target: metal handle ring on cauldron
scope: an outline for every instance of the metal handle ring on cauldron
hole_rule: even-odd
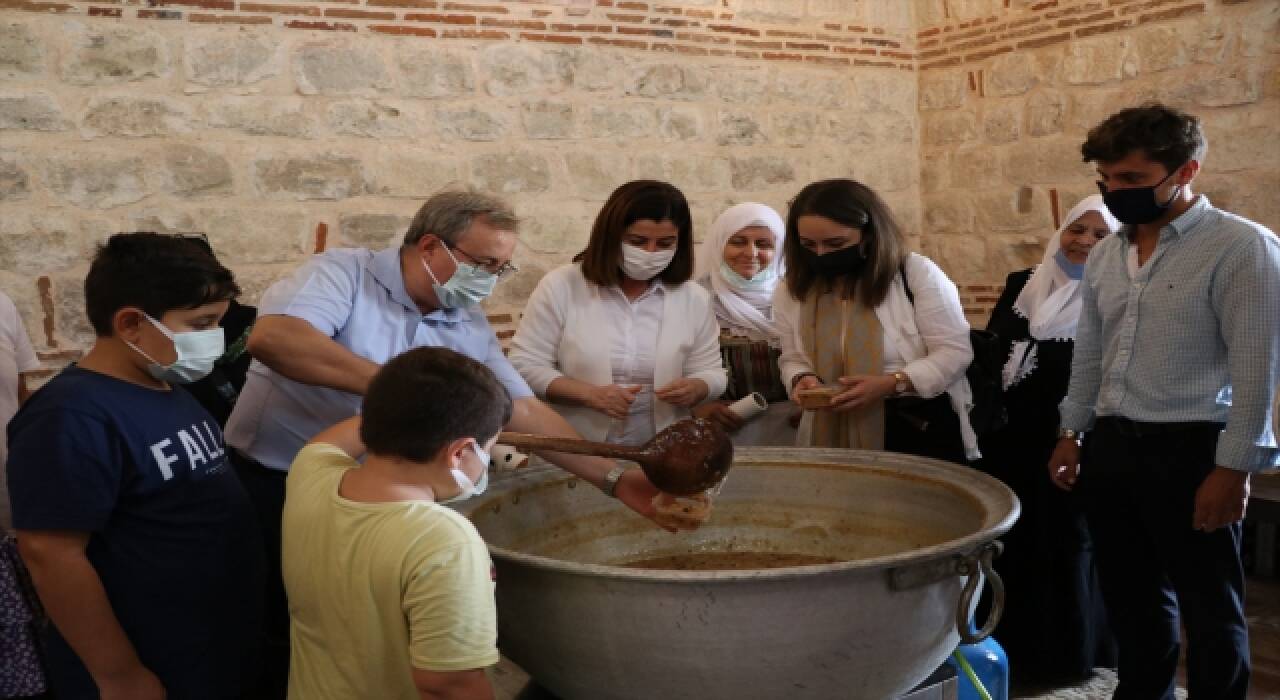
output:
[[[993,559],[1003,551],[1003,544],[997,540],[985,545],[961,563],[959,573],[968,577],[959,600],[956,619],[957,630],[963,644],[976,644],[990,636],[1002,616],[1005,599],[1005,589],[1002,580],[992,566]],[[984,577],[989,580],[992,592],[992,604],[985,624],[975,633],[971,632],[969,612],[975,595],[979,591],[980,580]]]

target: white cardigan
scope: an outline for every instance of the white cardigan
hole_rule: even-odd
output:
[[[578,263],[567,264],[544,275],[531,296],[511,346],[509,360],[539,397],[545,399],[548,386],[562,375],[597,386],[613,384],[609,340],[598,331],[611,325],[599,315],[606,312],[598,286],[586,280]],[[708,385],[708,401],[723,395],[727,382],[719,347],[719,330],[708,293],[694,282],[665,289],[662,322],[656,347],[654,387],[661,387],[680,378],[700,379]],[[585,439],[600,441],[607,436],[612,418],[588,407],[552,404]],[[688,410],[656,399],[653,407],[655,430],[660,430],[688,414]]]
[[[967,414],[972,405],[972,393],[964,373],[974,358],[969,336],[970,327],[964,315],[956,286],[934,262],[921,255],[913,253],[906,260],[905,269],[914,298],[914,304],[907,298],[901,276],[895,278],[885,299],[875,310],[884,331],[886,347],[890,345],[907,361],[902,370],[911,380],[915,393],[924,398],[932,398],[948,391],[951,404],[959,419],[967,456],[972,460],[980,457],[976,439]],[[803,339],[801,319],[803,304],[792,297],[785,283],[779,283],[774,296],[774,319],[779,331],[782,350],[779,360],[780,370],[785,386],[790,387],[796,374],[815,372]],[[835,377],[823,377],[827,381],[834,381]]]

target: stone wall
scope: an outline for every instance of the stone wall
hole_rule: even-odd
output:
[[[614,0],[515,0],[477,4],[439,0],[252,2],[236,0],[0,0],[0,288],[15,299],[50,370],[73,358],[90,340],[79,288],[95,243],[116,229],[204,230],[243,283],[249,301],[314,251],[341,245],[384,246],[397,240],[423,197],[447,183],[467,183],[508,195],[528,221],[515,259],[523,271],[500,285],[490,309],[508,324],[542,274],[580,249],[600,202],[621,181],[644,176],[671,180],[691,197],[699,230],[730,203],[757,198],[781,209],[804,182],[824,177],[855,176],[884,192],[920,248],[957,280],[971,321],[984,320],[1007,272],[1035,263],[1059,216],[1093,188],[1090,167],[1079,162],[1078,147],[1088,127],[1119,107],[1157,98],[1204,116],[1211,148],[1198,186],[1220,204],[1274,228],[1280,227],[1280,38],[1280,0],[683,0],[661,3]]]
[[[729,204],[755,198],[782,209],[803,183],[818,178],[851,175],[883,190],[913,233],[920,228],[914,26],[909,3],[812,0],[686,0],[662,4],[573,0],[471,4],[425,0],[271,4],[214,0],[182,2],[0,2],[0,103],[0,288],[15,299],[49,368],[60,366],[91,342],[79,289],[94,245],[115,230],[206,231],[220,257],[236,271],[249,300],[316,250],[347,245],[382,247],[398,240],[423,197],[449,183],[467,183],[508,196],[527,220],[515,260],[522,272],[500,285],[490,308],[499,316],[516,311],[543,273],[581,249],[595,213],[613,187],[631,178],[670,179],[691,197],[699,230]]]
[[[1280,9],[1277,0],[916,0],[922,139],[923,242],[925,252],[945,261],[949,273],[969,284],[965,291],[972,318],[984,315],[1008,272],[1036,264],[1060,217],[1085,195],[1097,192],[1092,165],[1081,163],[1079,147],[1088,129],[1118,109],[1155,99],[1202,116],[1210,145],[1196,188],[1216,204],[1280,231]]]

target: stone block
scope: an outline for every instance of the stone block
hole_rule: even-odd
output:
[[[780,185],[791,184],[796,181],[796,171],[792,160],[779,156],[761,155],[759,156],[735,157],[730,158],[731,183],[734,189],[740,191],[761,190]]]
[[[403,46],[397,49],[399,69],[403,94],[410,97],[433,98],[459,97],[473,95],[476,87],[476,74],[469,56],[461,52],[429,48],[407,48]]]
[[[222,97],[217,100],[210,100],[206,110],[205,121],[209,127],[231,129],[255,136],[277,136],[297,138],[313,138],[318,134],[317,121],[307,110],[302,98],[260,97]]]
[[[1003,183],[999,155],[994,149],[987,147],[956,149],[950,156],[950,180],[955,187],[972,190],[998,187]]]
[[[119,152],[107,151],[88,152],[82,149],[50,157],[45,164],[45,183],[63,200],[81,207],[106,209],[139,201],[153,192],[146,178],[147,169],[143,158],[135,155],[123,155]]]
[[[1248,59],[1258,59],[1269,53],[1280,53],[1280,3],[1265,3],[1251,14],[1240,18],[1238,55]]]
[[[848,160],[854,178],[860,180],[876,191],[882,193],[901,192],[911,187],[918,179],[918,170],[903,159],[901,151],[893,148],[862,151],[851,155]]]
[[[1175,26],[1161,25],[1144,28],[1134,33],[1134,47],[1140,71],[1144,73],[1159,72],[1186,65],[1191,59],[1190,48],[1186,42],[1186,32]]]
[[[1048,239],[1054,232],[1051,227],[1041,234],[1035,233],[1016,235],[1002,235],[992,236],[987,239],[987,249],[990,262],[989,269],[993,278],[1002,279],[1010,273],[1033,267],[1042,261]]]
[[[629,179],[626,174],[630,159],[623,153],[598,153],[573,152],[564,154],[564,160],[572,192],[577,196],[591,198],[605,198],[618,186]]]
[[[330,104],[326,116],[328,127],[333,133],[377,139],[412,139],[423,136],[427,130],[415,107],[409,104],[376,100],[346,100]]]
[[[1082,140],[1078,137],[1060,137],[1024,141],[1007,148],[1003,153],[1003,167],[1007,182],[1013,185],[1070,182],[1077,178],[1091,178],[1092,167],[1081,161],[1080,145]]]
[[[925,143],[929,145],[948,145],[964,143],[975,140],[977,136],[976,120],[972,113],[960,111],[922,115],[925,134]]]
[[[775,74],[771,92],[774,100],[798,107],[832,109],[838,109],[847,107],[854,92],[853,86],[843,73],[813,73],[797,71],[786,71]]]
[[[1027,99],[1027,110],[1026,123],[1028,136],[1037,137],[1061,133],[1064,127],[1064,123],[1069,105],[1068,97],[1063,93],[1052,90],[1038,90]]]
[[[535,210],[527,211],[522,208],[522,224],[520,236],[521,244],[536,253],[561,256],[574,254],[582,250],[586,245],[594,219],[591,215],[570,213],[560,210]]]
[[[671,106],[658,107],[656,114],[659,132],[663,139],[667,141],[695,141],[702,135],[703,123],[702,113],[695,107]]]
[[[988,100],[984,106],[982,126],[985,140],[992,144],[1003,144],[1017,141],[1021,135],[1022,107],[1023,99],[1015,99],[996,102]]]
[[[687,100],[702,98],[708,88],[709,76],[701,67],[693,65],[683,65],[671,63],[638,66],[631,75],[626,90],[627,94],[650,98],[657,98]]]
[[[129,28],[120,28],[101,31],[95,28],[76,32],[62,65],[62,80],[75,85],[92,85],[115,84],[142,80],[167,75],[170,70],[170,54],[165,39],[152,31]]]
[[[188,197],[229,194],[233,188],[233,180],[230,166],[227,160],[217,153],[193,146],[181,144],[168,144],[163,147],[162,154],[168,176],[169,191]]]
[[[161,98],[141,98],[121,95],[113,96],[108,95],[92,97],[81,121],[82,131],[86,136],[148,137],[184,133],[191,130],[190,123],[192,119],[190,111],[184,104]]]
[[[0,78],[13,79],[41,76],[46,70],[46,50],[44,44],[27,25],[16,23],[0,24]]]
[[[221,32],[192,35],[185,38],[184,64],[187,82],[207,87],[242,86],[255,84],[279,74],[281,70],[280,44],[269,35]]]
[[[61,108],[53,97],[46,93],[0,92],[0,130],[62,131],[68,128],[69,124],[63,116]]]
[[[624,140],[648,138],[656,131],[656,117],[653,107],[649,105],[623,103],[615,106],[607,105],[593,105],[589,114],[589,127],[591,136],[598,138],[610,138]]]
[[[501,114],[494,111],[476,107],[463,109],[437,109],[435,113],[435,122],[440,133],[446,137],[470,141],[494,141],[503,137],[508,130],[508,124]]]
[[[988,258],[986,239],[972,235],[962,236],[934,235],[926,229],[926,233],[921,236],[921,248],[922,254],[934,261],[952,281],[959,285],[986,282],[992,278],[988,270]]]
[[[1257,102],[1260,96],[1262,84],[1260,70],[1252,66],[1236,66],[1225,70],[1219,69],[1197,81],[1191,89],[1196,104],[1207,107],[1225,107],[1248,104]]]
[[[0,269],[34,277],[38,274],[57,272],[80,267],[86,270],[96,245],[115,231],[116,224],[89,212],[41,207],[30,209],[14,208],[0,219]],[[33,342],[39,343],[38,335],[32,335]],[[36,287],[32,279],[31,286]]]
[[[717,80],[713,81],[712,87],[721,100],[733,103],[758,104],[764,100],[772,79],[771,69],[763,67],[739,67],[716,69]]]
[[[595,92],[614,89],[618,85],[620,77],[627,74],[630,63],[636,61],[633,54],[624,55],[612,49],[579,48],[567,50],[561,54],[560,60],[564,63],[573,88],[589,92]]]
[[[771,22],[794,23],[805,18],[805,3],[794,0],[740,0],[737,7],[739,17],[746,20]]]
[[[392,214],[358,213],[341,215],[339,219],[339,242],[342,247],[358,247],[377,250],[399,245],[403,240],[405,234],[412,220],[412,216],[404,216]]]
[[[187,211],[167,208],[146,208],[129,211],[127,215],[128,230],[135,231],[144,231],[170,234],[203,231],[203,227],[197,224],[191,213]]]
[[[977,225],[984,235],[995,233],[1039,233],[1053,230],[1053,220],[1047,192],[1039,188],[1009,187],[1002,190],[980,193],[974,196]]]
[[[1122,37],[1103,37],[1096,39],[1088,39],[1069,43],[1062,67],[1063,81],[1073,85],[1092,85],[1121,80],[1125,76],[1126,40]]]
[[[967,72],[963,71],[926,71],[921,76],[919,90],[919,106],[921,110],[940,110],[957,108],[963,105],[968,94]]]
[[[768,139],[762,130],[753,113],[749,112],[720,112],[719,117],[719,130],[717,138],[717,143],[722,146],[753,145],[767,143]]]
[[[950,161],[951,153],[945,151],[921,154],[921,193],[927,195],[943,191],[949,187]]]
[[[329,153],[312,156],[266,156],[255,161],[253,167],[255,183],[259,192],[265,195],[305,200],[337,200],[364,194],[368,188],[362,163],[354,157]]]
[[[520,44],[501,43],[483,49],[478,59],[485,78],[484,86],[490,96],[501,97],[524,95],[541,95],[551,92],[558,92],[566,87],[571,79],[572,69],[571,57],[563,52]]]
[[[828,138],[841,144],[867,146],[878,143],[881,135],[878,126],[873,120],[871,116],[853,111],[841,111],[827,114],[825,132]]]
[[[380,53],[366,46],[353,46],[333,44],[309,44],[299,47],[294,53],[293,60],[295,76],[299,93],[306,95],[326,94],[331,95],[371,95],[391,90],[393,82]]]
[[[53,301],[54,336],[72,347],[87,348],[95,342],[95,334],[86,314],[86,306],[83,291],[83,279],[85,271],[74,270],[50,274],[52,302]]]
[[[540,260],[533,256],[524,256],[518,247],[513,262],[520,268],[517,272],[497,285],[492,296],[483,306],[487,309],[507,308],[514,314],[523,310],[537,285],[549,270],[558,266],[558,262]]]
[[[516,151],[477,155],[471,161],[472,183],[483,190],[497,194],[508,194],[522,192],[544,192],[550,188],[550,168],[545,157],[536,153]]]
[[[634,164],[635,170],[633,174],[635,178],[654,179],[670,182],[687,194],[723,191],[729,188],[732,176],[729,160],[717,155],[699,155],[695,154],[677,155],[646,154],[636,158]]]
[[[818,129],[821,122],[818,114],[810,112],[799,112],[785,111],[774,113],[771,118],[770,130],[774,140],[792,147],[805,147],[813,145],[818,133]]]
[[[375,157],[371,171],[372,182],[370,186],[370,194],[392,197],[404,197],[424,200],[432,194],[448,186],[461,184],[464,179],[458,163],[444,154],[413,155],[393,147],[389,147]]]
[[[30,191],[29,175],[26,169],[14,158],[7,156],[0,155],[0,201],[9,201],[26,198]]]
[[[522,104],[522,118],[526,135],[531,139],[569,139],[578,137],[580,133],[573,105],[569,103],[539,100]]]
[[[950,192],[923,197],[924,232],[930,234],[961,234],[968,235],[975,234],[975,216],[971,194]]]
[[[989,69],[985,74],[984,83],[986,93],[991,96],[1009,97],[1023,95],[1039,83],[1035,62],[1029,60],[1023,52],[1014,52],[1001,55],[993,60]]]
[[[305,214],[294,210],[258,207],[220,207],[199,209],[196,214],[220,260],[237,271],[241,264],[291,263],[311,252],[312,228],[315,224]]]

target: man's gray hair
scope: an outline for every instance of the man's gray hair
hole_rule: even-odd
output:
[[[520,223],[511,206],[498,197],[471,189],[449,189],[437,193],[429,198],[418,211],[410,225],[404,239],[404,246],[415,245],[424,235],[433,234],[448,245],[454,245],[477,218],[485,218],[489,224],[498,229],[515,231]]]

